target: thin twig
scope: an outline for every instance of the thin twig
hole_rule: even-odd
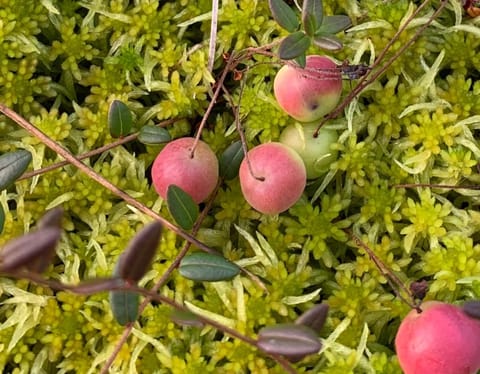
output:
[[[378,77],[383,74],[398,57],[418,39],[423,32],[436,18],[447,4],[449,0],[442,0],[442,1],[439,7],[432,15],[427,22],[418,28],[418,29],[409,41],[402,45],[396,53],[380,68],[370,75],[371,70],[361,78],[359,82],[341,103],[320,122],[314,134],[314,137],[318,136],[318,132],[325,124],[329,120],[337,116],[355,97],[369,85],[374,82],[375,82]],[[388,49],[396,40],[400,34],[421,10],[430,0],[427,0],[417,8],[402,26],[384,49]],[[378,65],[381,61],[380,57],[383,58],[386,51],[383,51],[372,66],[372,68]]]
[[[396,295],[404,302],[413,309],[417,310],[420,314],[421,311],[420,304],[416,302],[414,297],[409,290],[404,284],[383,262],[368,246],[349,229],[344,229],[345,232],[353,239],[358,248],[363,248],[375,265],[380,272],[385,278]],[[400,290],[407,294],[410,300],[406,299],[402,294]]]

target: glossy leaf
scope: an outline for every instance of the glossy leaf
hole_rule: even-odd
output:
[[[352,26],[351,20],[348,16],[342,15],[335,15],[331,16],[327,16],[323,19],[323,23],[321,25],[316,31],[322,35],[327,34],[335,34],[344,30]]]
[[[235,178],[238,174],[240,165],[244,158],[244,154],[241,141],[238,141],[231,144],[223,153],[220,158],[219,163],[219,172],[221,177],[226,180],[230,180]]]
[[[180,263],[179,270],[181,275],[188,279],[199,281],[219,281],[228,280],[236,276],[240,272],[240,268],[235,264],[227,260],[221,256],[202,252],[198,252],[185,256]]]
[[[310,45],[310,38],[302,31],[298,31],[284,38],[280,44],[278,53],[280,58],[284,60],[290,60],[295,58],[305,53]]]
[[[141,128],[137,139],[141,142],[145,144],[158,144],[165,143],[171,140],[171,137],[168,131],[164,128],[156,126],[150,125],[146,125]]]
[[[109,109],[108,116],[108,123],[111,136],[115,138],[121,137],[125,136],[129,134],[131,130],[133,122],[132,115],[127,105],[122,102],[118,100],[114,100],[111,104]]]
[[[281,0],[269,0],[269,5],[272,15],[275,20],[281,27],[290,32],[294,32],[299,27],[299,21],[296,14],[285,1]]]
[[[315,32],[319,29],[322,24],[323,20],[323,5],[322,0],[304,0],[302,10],[302,21],[304,29],[307,35],[314,36]]]
[[[480,319],[480,300],[469,300],[464,303],[462,307],[463,311],[469,316],[473,318]]]
[[[293,362],[303,359],[305,356],[319,352],[322,346],[320,340],[314,331],[310,328],[304,325],[286,324],[281,324],[267,327],[260,330],[257,341],[258,347],[268,353],[278,354],[284,356]]]
[[[0,157],[0,191],[6,188],[11,185],[14,181],[22,175],[27,168],[32,159],[31,153],[25,150],[20,150],[8,153],[1,155]]]
[[[330,51],[336,51],[342,49],[343,45],[340,39],[332,35],[327,36],[323,35],[324,36],[317,36],[313,38],[313,43],[320,48]]]
[[[172,216],[180,227],[181,227],[185,230],[191,230],[193,227],[197,219],[199,214],[199,210],[198,206],[190,195],[179,187],[175,185],[170,185],[167,190],[167,205],[170,212]]]
[[[185,311],[174,309],[171,314],[170,317],[172,321],[180,325],[184,326],[203,327],[204,323],[198,319],[198,317],[193,313],[189,311]]]
[[[121,325],[125,325],[128,323],[136,321],[138,314],[138,310],[140,298],[138,294],[130,291],[119,290],[117,291],[109,291],[109,300],[112,313],[116,321]]]
[[[294,59],[294,60],[300,68],[305,68],[306,64],[306,54],[302,54]]]
[[[2,205],[0,203],[0,234],[3,230],[5,221],[5,213]]]
[[[63,208],[59,207],[57,207],[47,211],[41,218],[38,222],[36,226],[38,228],[44,228],[48,227],[61,228],[62,226]]]
[[[320,331],[324,325],[328,315],[329,308],[328,304],[322,303],[314,306],[308,310],[303,313],[295,322],[296,325],[303,325],[309,327],[316,332]]]
[[[42,272],[50,262],[55,252],[55,248],[61,236],[61,231],[59,228],[47,227],[26,234],[10,241],[4,246],[0,253],[0,271],[6,272],[10,272],[18,270],[22,268],[26,268],[32,271]]]
[[[119,259],[114,274],[125,280],[132,282],[138,282],[144,275],[150,266],[159,243],[162,229],[162,224],[158,221],[154,221],[146,226],[139,232],[135,236],[130,242],[127,248],[122,254]]]

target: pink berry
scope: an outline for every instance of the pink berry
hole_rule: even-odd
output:
[[[213,191],[218,181],[219,175],[218,161],[216,156],[207,144],[202,141],[198,142],[192,158],[192,146],[194,142],[194,138],[187,137],[174,140],[167,144],[158,155],[155,160],[152,167],[152,177],[153,183],[158,194],[166,200],[167,190],[170,185],[174,184],[181,188],[191,196],[196,203],[204,201]]]
[[[334,109],[340,98],[342,90],[342,75],[337,69],[336,63],[327,57],[323,56],[312,55],[306,57],[306,69],[303,69],[289,65],[283,66],[278,72],[274,81],[274,93],[278,103],[282,109],[292,117],[301,122],[311,122],[319,119]],[[316,71],[313,69],[328,69],[323,71]]]
[[[402,322],[396,336],[395,343],[399,362],[405,374],[475,374],[480,368],[480,320],[469,317],[458,307],[453,305],[435,301],[424,302],[421,307],[423,311],[419,313],[415,310],[411,311]]]
[[[288,209],[298,201],[302,194],[306,184],[306,172],[304,164],[299,155],[292,149],[280,143],[273,142],[259,145],[255,147],[248,152],[248,156],[254,176],[250,172],[246,159],[243,160],[240,166],[239,175],[242,192],[246,200],[253,208],[262,213],[267,214],[278,214]],[[265,180],[259,180],[254,177],[260,177]]]

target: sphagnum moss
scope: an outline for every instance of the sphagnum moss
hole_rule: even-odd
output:
[[[256,255],[233,225],[251,233],[260,232],[276,253],[278,264],[256,264],[252,269],[263,277],[268,295],[246,276],[241,277],[243,301],[239,301],[239,288],[206,286],[184,279],[176,272],[161,289],[162,294],[233,319],[238,329],[252,336],[264,325],[293,321],[298,314],[320,300],[329,300],[331,312],[323,338],[349,318],[349,326],[337,341],[341,349],[329,349],[321,356],[314,355],[294,365],[299,372],[338,373],[356,372],[401,373],[390,343],[397,324],[408,308],[398,300],[363,251],[354,247],[344,229],[354,228],[388,267],[409,282],[425,276],[433,279],[427,298],[458,302],[472,294],[480,297],[480,286],[457,284],[459,278],[480,276],[476,237],[480,228],[477,217],[470,211],[479,205],[475,193],[398,189],[392,185],[418,181],[451,184],[478,180],[475,167],[480,150],[475,137],[480,111],[478,78],[475,74],[480,54],[475,22],[464,19],[465,29],[454,28],[454,9],[443,11],[437,25],[430,27],[358,101],[351,134],[343,117],[334,122],[340,133],[338,161],[331,166],[336,176],[313,205],[305,199],[280,217],[264,217],[247,206],[235,180],[223,184],[203,227],[225,234],[216,236],[216,246],[230,259],[237,260]],[[192,134],[209,102],[208,41],[210,2],[139,0],[133,4],[116,0],[107,3],[63,1],[59,4],[29,0],[0,0],[0,102],[14,109],[75,154],[113,142],[106,125],[109,103],[119,98],[131,108],[139,126],[177,117],[187,118],[169,127],[173,138]],[[24,281],[12,282],[3,279],[0,314],[0,340],[8,349],[0,349],[0,367],[4,372],[21,373],[43,369],[49,372],[98,372],[124,329],[115,323],[104,294],[82,297],[35,288]],[[0,243],[29,231],[47,208],[61,203],[65,209],[64,234],[55,263],[47,269],[47,275],[67,281],[110,275],[119,254],[145,218],[70,166],[15,185],[0,195],[7,216]],[[221,339],[214,329],[181,328],[169,320],[170,308],[151,304],[135,324],[135,333],[122,348],[111,372],[142,372],[282,373],[283,369],[251,347],[231,338]],[[281,130],[290,120],[273,105],[271,82],[276,64],[255,66],[244,75],[247,85],[239,102],[239,82],[229,81],[228,90],[239,108],[250,145],[277,139]],[[221,5],[214,76],[218,76],[223,61],[220,54],[240,48],[267,43],[283,33],[270,17],[267,2],[227,1]],[[354,8],[351,2],[325,1],[325,10],[349,14],[355,24],[379,20],[363,30],[343,35],[345,50],[333,56],[353,59],[360,44],[369,38],[377,55],[414,8],[413,2],[362,0]],[[133,143],[87,161],[96,171],[168,218],[168,212],[153,192],[144,173],[160,148]],[[2,116],[0,120],[1,152],[30,147],[37,167],[58,161],[58,156]],[[225,135],[234,118],[221,99],[217,104],[215,124],[208,123],[204,138],[218,154],[231,142]],[[166,271],[183,244],[172,232],[165,232],[155,262],[145,280],[149,285]],[[368,326],[367,349],[359,363],[356,351],[366,322]],[[444,57],[427,90],[422,84],[441,52]],[[393,46],[390,56],[405,44],[418,28],[410,27]],[[320,288],[320,296],[298,304],[288,304],[288,298],[306,295]],[[246,320],[235,319],[245,309]]]

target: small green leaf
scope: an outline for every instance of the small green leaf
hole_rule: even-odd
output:
[[[193,227],[197,219],[199,214],[199,210],[198,206],[190,195],[179,187],[175,185],[170,185],[167,190],[167,205],[170,212],[172,216],[178,224],[181,227],[185,230],[191,230]]]
[[[110,308],[111,306],[112,313],[117,322],[122,326],[128,323],[136,321],[138,316],[139,298],[139,294],[129,291],[120,290],[116,291],[110,291],[109,294]]]
[[[144,125],[141,129],[137,139],[141,142],[145,144],[158,144],[165,143],[171,140],[171,137],[169,133],[165,128],[151,125]]]
[[[304,325],[286,324],[278,324],[278,325],[266,327],[260,330],[257,341],[258,347],[268,353],[278,354],[284,356],[293,362],[299,361],[308,355],[319,352],[322,346],[320,340],[314,331],[310,328]]]
[[[5,221],[5,213],[2,205],[0,203],[0,234],[3,230]]]
[[[282,0],[269,0],[269,5],[272,15],[275,20],[281,27],[290,32],[294,32],[299,27],[299,21],[296,14],[290,7],[287,3]]]
[[[313,43],[320,48],[330,51],[336,51],[342,49],[343,45],[340,39],[332,35],[327,36],[323,35],[324,36],[315,36],[313,39]]]
[[[179,270],[181,275],[188,279],[199,281],[219,281],[228,280],[239,274],[240,268],[235,264],[227,260],[223,256],[202,252],[197,252],[184,257],[180,263]]]
[[[309,327],[318,333],[324,325],[328,315],[329,305],[324,303],[316,305],[303,313],[295,322],[296,325],[303,325]]]
[[[298,64],[300,68],[304,69],[306,66],[306,56],[307,55],[303,54],[294,59],[294,61]]]
[[[31,153],[25,150],[20,150],[8,153],[0,156],[0,191],[6,188],[12,184],[16,179],[22,175],[27,168],[32,159]]]
[[[476,319],[480,319],[480,300],[469,300],[464,303],[462,307],[464,313],[471,317]]]
[[[335,15],[333,16],[326,16],[323,20],[323,22],[319,28],[317,28],[316,33],[318,35],[324,35],[335,34],[348,28],[352,26],[351,20],[348,16],[342,15]]]
[[[123,252],[118,261],[114,274],[125,280],[132,282],[138,282],[144,275],[150,266],[159,243],[162,229],[162,225],[159,221],[155,221],[144,227],[140,232],[139,231],[130,242],[126,250]]]
[[[323,5],[322,0],[304,0],[302,10],[302,21],[306,34],[313,37],[318,28],[319,29],[322,24],[323,20]]]
[[[226,180],[230,180],[236,177],[238,173],[240,165],[244,158],[244,154],[241,141],[238,141],[231,144],[223,153],[220,158],[219,163],[220,176]]]
[[[284,60],[290,60],[295,58],[305,53],[310,45],[310,39],[303,31],[299,31],[291,34],[282,40],[279,47],[279,57]]]
[[[131,130],[133,122],[132,115],[127,105],[122,102],[118,100],[114,100],[111,104],[109,109],[108,116],[108,123],[110,131],[111,136],[115,138],[121,137],[125,136],[129,134]]]
[[[32,271],[38,272],[42,272],[50,262],[54,254],[55,248],[61,236],[61,229],[52,227],[46,227],[26,234],[10,241],[4,246],[0,253],[0,271],[6,272],[10,272],[18,270],[24,267]]]

